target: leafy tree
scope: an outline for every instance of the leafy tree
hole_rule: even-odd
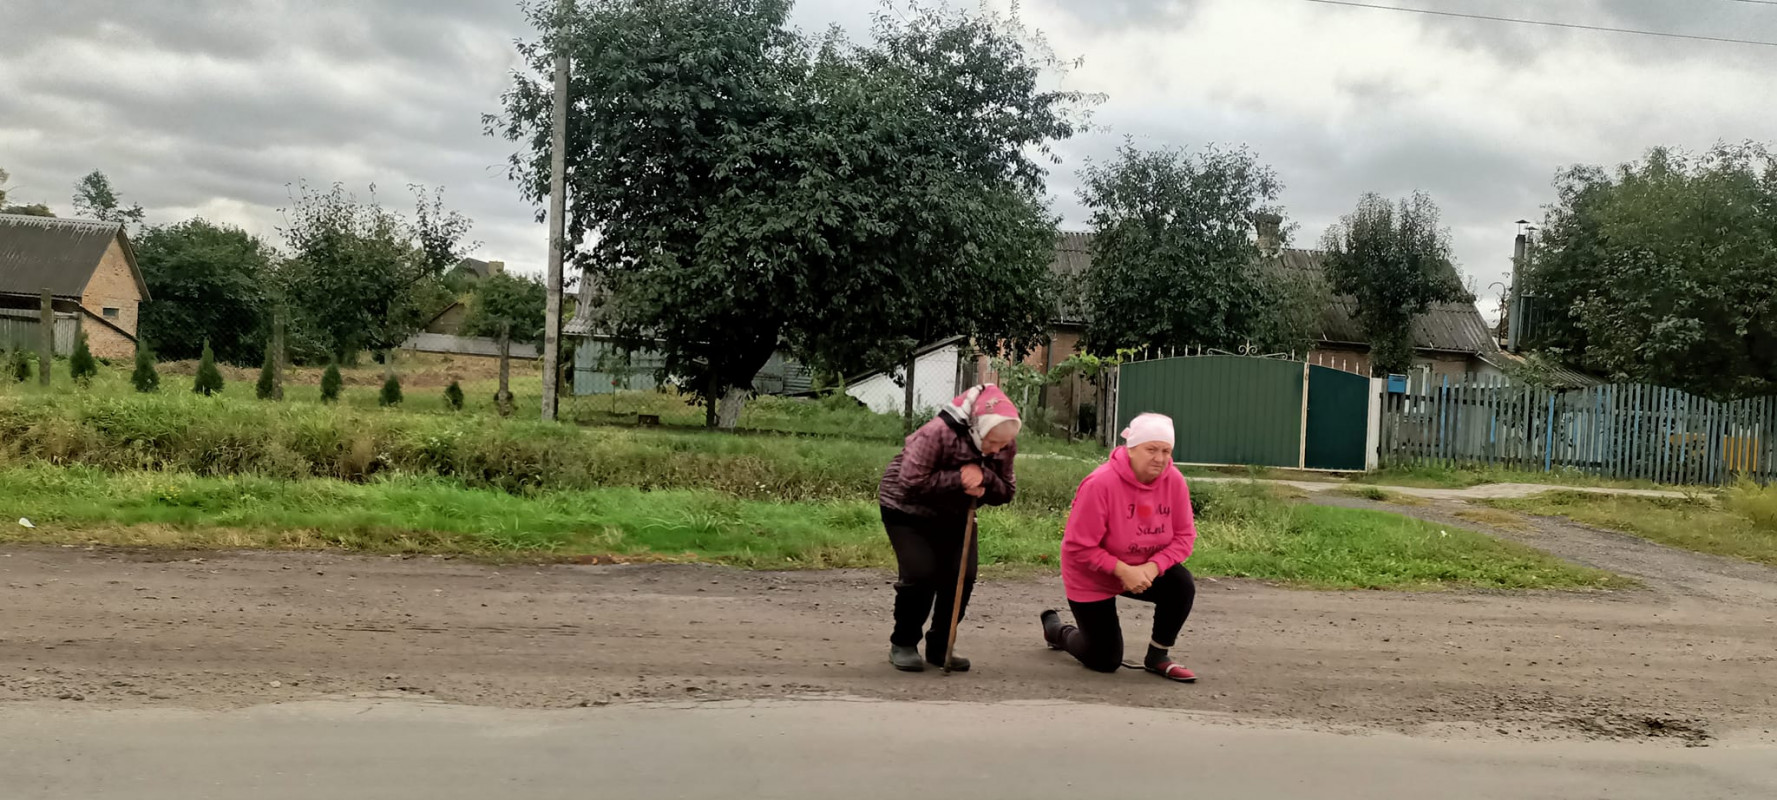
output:
[[[139,204],[124,206],[111,186],[109,179],[103,172],[95,170],[82,178],[76,185],[73,203],[78,216],[110,222],[141,224],[146,214]]]
[[[817,42],[788,27],[786,0],[636,0],[583,4],[566,19],[557,18],[558,3],[538,2],[529,10],[540,31],[566,31],[520,47],[536,74],[547,75],[557,43],[574,57],[569,150],[568,245],[608,297],[600,323],[629,347],[660,341],[666,369],[706,402],[713,423],[718,399],[744,396],[759,368],[782,346],[829,372],[900,360],[923,338],[962,333],[1018,347],[1034,340],[1051,305],[1046,268],[1053,250],[1054,220],[1043,205],[1041,155],[1049,144],[1073,133],[1068,113],[1084,97],[1039,89],[1039,78],[1057,62],[1010,20],[915,9],[911,18],[880,16],[871,44],[854,44],[833,33]],[[547,194],[550,96],[548,85],[521,73],[489,130],[526,146],[511,162],[527,198],[540,202]]]
[[[511,414],[512,395],[509,387],[510,347],[512,343],[533,343],[542,340],[546,323],[546,288],[538,278],[501,273],[490,276],[478,284],[463,325],[464,335],[492,338],[499,342],[499,386],[495,404],[502,414]]]
[[[196,373],[193,389],[194,393],[210,396],[221,393],[224,387],[223,377],[216,365],[213,353],[208,341],[204,341],[201,358]]]
[[[1719,398],[1747,397],[1777,391],[1777,158],[1762,144],[1721,145],[1698,157],[1665,147],[1652,149],[1643,160],[1610,171],[1575,165],[1556,177],[1557,200],[1548,213],[1532,260],[1522,271],[1527,294],[1526,342],[1561,359],[1621,379],[1648,382]]]
[[[156,360],[155,356],[146,345],[139,345],[136,352],[134,369],[131,379],[132,384],[139,393],[151,393],[159,391],[160,379],[156,369]]]
[[[292,314],[290,351],[310,360],[331,355],[351,361],[364,349],[387,351],[417,332],[448,296],[442,281],[443,272],[461,258],[442,255],[470,246],[459,239],[469,224],[460,215],[443,211],[436,193],[429,200],[419,188],[419,223],[412,223],[372,201],[362,203],[337,184],[324,191],[313,191],[302,185],[291,208],[286,210],[290,225],[282,230],[289,259],[281,266],[280,285]]]
[[[1195,153],[1170,148],[1147,151],[1125,142],[1111,162],[1086,166],[1079,198],[1091,211],[1093,264],[1083,277],[1085,301],[1091,323],[1087,339],[1092,351],[1104,356],[1123,348],[1152,346],[1236,348],[1249,342],[1270,349],[1300,349],[1306,338],[1303,321],[1317,319],[1319,298],[1297,290],[1297,278],[1265,264],[1250,234],[1253,219],[1272,212],[1282,187],[1272,169],[1258,162],[1249,151],[1208,148]]]
[[[261,400],[281,400],[281,392],[277,382],[275,355],[271,349],[267,347],[261,370],[256,383],[256,397]]]
[[[392,407],[399,406],[403,400],[402,390],[398,377],[391,371],[387,376],[379,394],[378,403],[380,407]]]
[[[343,380],[336,363],[330,362],[323,374],[320,386],[321,390],[321,399],[323,403],[330,403],[335,402],[339,399],[343,384]]]
[[[1357,319],[1371,343],[1372,374],[1382,375],[1407,372],[1414,358],[1412,326],[1414,320],[1437,304],[1474,301],[1462,285],[1451,255],[1449,230],[1441,226],[1439,209],[1426,193],[1417,192],[1395,204],[1372,192],[1361,196],[1357,208],[1328,229],[1323,239],[1328,283],[1334,291],[1356,298]]]
[[[157,344],[168,359],[197,358],[203,340],[210,340],[220,361],[245,366],[261,361],[273,305],[274,255],[269,245],[241,229],[193,218],[173,225],[147,227],[134,241],[138,262],[152,300],[140,307],[139,336]]]
[[[70,377],[79,384],[85,385],[98,373],[98,363],[91,352],[85,332],[81,330],[77,336],[76,348],[70,359]]]
[[[449,385],[444,392],[444,396],[446,407],[454,411],[459,411],[463,408],[465,398],[464,393],[460,386],[459,382],[453,380]]]

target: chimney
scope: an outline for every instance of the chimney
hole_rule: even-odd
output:
[[[1256,227],[1256,244],[1262,255],[1267,257],[1275,255],[1281,248],[1280,229],[1282,219],[1281,215],[1268,212],[1261,212],[1254,215],[1253,219]]]

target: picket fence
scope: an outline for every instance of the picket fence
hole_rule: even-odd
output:
[[[1404,392],[1385,396],[1380,446],[1382,464],[1482,465],[1528,471],[1574,470],[1617,479],[1640,479],[1669,484],[1725,484],[1744,476],[1765,484],[1777,475],[1777,396],[1718,402],[1667,388],[1636,384],[1616,384],[1574,389],[1559,389],[1515,384],[1502,377],[1472,377],[1458,381],[1417,377]]]

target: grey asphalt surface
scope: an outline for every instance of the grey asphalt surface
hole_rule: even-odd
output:
[[[111,709],[29,704],[0,709],[0,795],[12,800],[63,798],[153,800],[344,798],[452,800],[456,798],[912,798],[1216,797],[1226,800],[1444,798],[1612,798],[1612,800],[1777,797],[1777,748],[1750,742],[1688,748],[1672,744],[1429,738],[1291,729],[1181,712],[1051,703],[944,704],[832,699],[729,702],[681,706],[629,705],[553,710],[475,708],[386,698],[357,698],[263,706],[237,710]]]

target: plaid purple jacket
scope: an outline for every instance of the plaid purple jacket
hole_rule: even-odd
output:
[[[972,499],[963,490],[959,468],[972,462],[983,467],[985,493],[978,501],[984,505],[1004,505],[1013,499],[1016,485],[1013,464],[1016,453],[1016,442],[993,456],[984,456],[974,444],[962,423],[941,414],[925,424],[908,437],[904,448],[887,466],[879,487],[879,500],[882,507],[921,517],[941,518],[965,515]]]

